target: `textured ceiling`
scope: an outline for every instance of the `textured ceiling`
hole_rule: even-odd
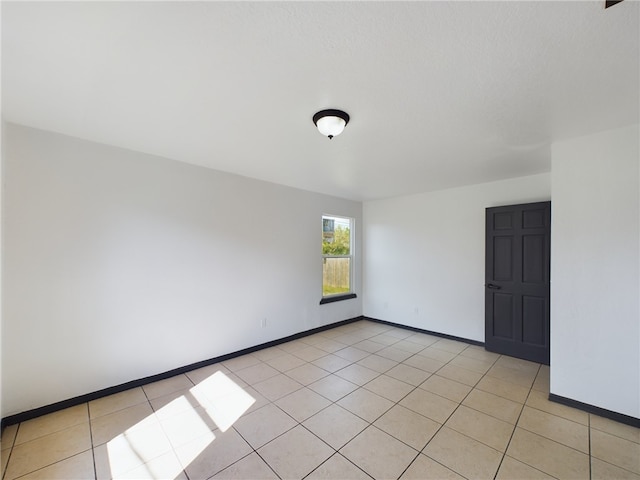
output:
[[[639,122],[640,12],[638,1],[627,0],[605,11],[602,2],[129,2],[118,3],[72,2],[2,2],[2,104],[4,120],[304,189],[359,200],[421,192],[549,171],[550,142]],[[317,133],[310,117],[323,108],[344,108],[352,117],[343,135],[330,140]]]

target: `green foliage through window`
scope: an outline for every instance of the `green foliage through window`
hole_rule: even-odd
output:
[[[322,251],[323,255],[350,255],[350,229],[347,227],[337,226],[335,229],[333,239],[329,239],[323,238]]]

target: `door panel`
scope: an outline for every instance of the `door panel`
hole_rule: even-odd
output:
[[[549,340],[550,232],[550,202],[534,203],[491,208],[486,209],[485,327],[485,346],[487,350],[548,364],[550,347]]]

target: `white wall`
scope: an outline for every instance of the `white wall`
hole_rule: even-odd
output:
[[[364,219],[364,315],[371,317],[474,340],[484,341],[485,207],[550,200],[550,174],[541,174],[532,176],[365,203],[363,211]]]
[[[200,361],[323,325],[361,315],[361,260],[356,261],[355,287],[358,299],[321,305],[321,214],[327,213],[354,217],[358,241],[362,204],[231,175],[152,156],[13,125],[5,125],[4,238],[2,368],[3,392],[2,417]],[[267,317],[267,328],[261,328],[260,321]]]
[[[639,127],[636,125],[557,143],[552,146],[552,207],[551,374],[551,393],[634,417],[640,418],[640,216]]]

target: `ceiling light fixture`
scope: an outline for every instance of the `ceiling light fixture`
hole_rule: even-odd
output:
[[[349,115],[344,111],[333,109],[328,109],[317,112],[313,117],[313,122],[321,133],[330,139],[340,134],[348,123],[350,119]]]

